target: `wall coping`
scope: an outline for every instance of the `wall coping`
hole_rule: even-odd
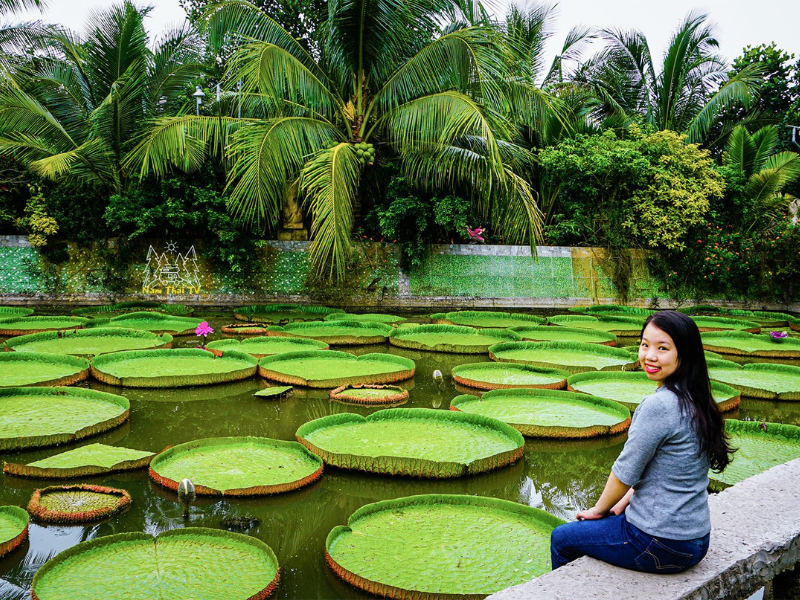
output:
[[[746,598],[784,571],[792,568],[800,559],[800,513],[797,509],[797,500],[800,496],[800,459],[796,459],[738,483],[718,494],[712,494],[709,500],[712,524],[711,543],[707,556],[695,567],[679,575],[652,575],[621,569],[591,558],[585,557],[531,581],[491,595],[486,600],[638,600],[644,598],[657,598],[665,600],[720,600]]]

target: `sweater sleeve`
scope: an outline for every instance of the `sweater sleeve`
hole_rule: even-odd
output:
[[[637,408],[628,433],[628,438],[621,453],[612,467],[612,472],[623,484],[633,487],[639,482],[646,468],[658,450],[673,430],[671,419],[667,416],[671,412],[662,409],[662,398],[657,395],[647,396]]]

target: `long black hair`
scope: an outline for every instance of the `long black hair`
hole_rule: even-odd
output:
[[[661,311],[648,316],[641,333],[650,324],[669,335],[675,345],[678,355],[678,366],[674,373],[664,380],[664,386],[679,397],[681,413],[691,415],[693,427],[699,439],[701,455],[707,454],[713,471],[722,472],[730,462],[735,449],[729,444],[729,436],[725,431],[722,415],[712,395],[710,380],[700,333],[696,324],[690,317],[675,311]]]

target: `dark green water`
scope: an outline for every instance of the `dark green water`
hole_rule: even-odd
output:
[[[89,527],[30,524],[30,541],[0,561],[0,599],[29,598],[32,576],[41,565],[62,550],[89,539],[121,532],[144,531],[153,534],[187,525],[220,528],[227,517],[250,517],[258,520],[252,527],[233,529],[261,539],[273,548],[279,560],[282,578],[274,598],[374,598],[338,580],[325,565],[325,537],[334,526],[344,523],[357,508],[375,501],[423,493],[455,493],[497,497],[541,508],[568,520],[578,511],[593,505],[602,490],[609,471],[626,437],[586,442],[527,441],[523,461],[488,474],[453,480],[426,480],[364,475],[328,467],[319,482],[293,493],[250,499],[215,500],[201,499],[194,503],[189,521],[184,521],[176,495],[153,484],[145,471],[83,479],[79,482],[126,488],[131,493],[134,503],[125,514]],[[253,392],[267,386],[259,377],[240,382],[216,386],[170,390],[141,390],[117,388],[90,381],[85,386],[124,395],[131,400],[131,420],[121,427],[70,447],[99,442],[158,452],[167,446],[205,437],[254,435],[293,441],[296,429],[306,421],[346,410],[366,415],[379,409],[340,404],[329,400],[327,391],[296,389],[293,396],[284,400],[269,400],[253,397]],[[355,353],[384,352],[412,358],[417,364],[415,380],[400,384],[410,389],[410,399],[403,407],[423,407],[447,410],[451,399],[458,395],[449,374],[456,365],[489,359],[481,356],[404,351],[386,345],[344,349]],[[734,418],[748,418],[800,425],[800,403],[779,403],[744,400],[739,411],[725,415]],[[3,476],[0,504],[26,506],[34,489],[62,482]],[[0,459],[27,463],[69,448],[61,447],[28,452],[0,453]],[[233,319],[220,313],[198,313],[217,329]],[[431,375],[436,368],[446,375],[443,390],[435,385]],[[195,337],[178,338],[176,346],[196,344]]]

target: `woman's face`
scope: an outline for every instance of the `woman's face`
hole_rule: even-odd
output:
[[[666,333],[651,323],[643,330],[638,356],[641,367],[645,372],[650,380],[655,381],[660,388],[666,379],[676,371],[679,365],[678,353],[672,338]]]

